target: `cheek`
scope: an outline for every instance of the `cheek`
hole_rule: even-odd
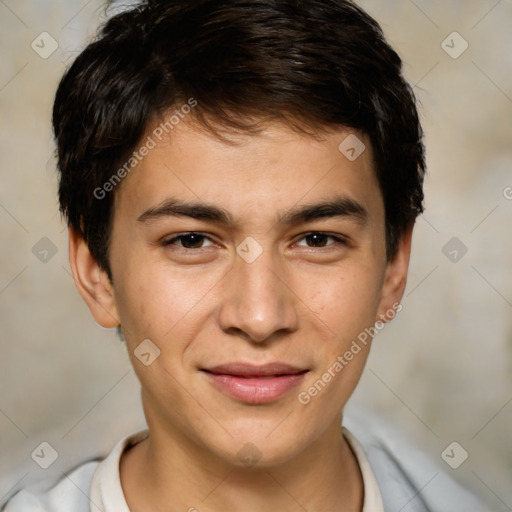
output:
[[[373,268],[353,267],[355,268],[341,270],[338,275],[332,270],[322,278],[308,279],[303,282],[300,292],[308,309],[335,334],[341,336],[342,343],[355,336],[367,327],[372,326],[379,305],[381,280],[380,274]]]
[[[165,358],[174,366],[179,365],[185,352],[190,350],[189,346],[193,346],[192,342],[198,335],[200,330],[205,328],[212,311],[212,301],[216,294],[216,286],[222,281],[223,273],[221,268],[211,269],[207,272],[200,272],[192,268],[177,269],[160,258],[153,261],[147,253],[143,257],[136,254],[125,259],[123,267],[117,267],[116,302],[120,319],[124,329],[127,346],[133,351],[142,340],[149,338],[165,353],[173,357]]]
[[[118,283],[116,287],[116,301],[122,325],[127,332],[127,337],[143,338],[153,338],[162,341],[165,337],[187,313],[200,298],[200,289],[189,286],[191,283],[173,276],[172,270],[153,266],[133,258],[127,258],[124,267],[118,270]]]
[[[314,418],[324,417],[325,421],[334,420],[334,416],[342,409],[359,381],[367,359],[371,343],[370,329],[373,325],[379,301],[379,277],[378,272],[360,269],[353,272],[345,272],[342,277],[318,280],[319,285],[314,289],[303,288],[311,335],[316,340],[315,347],[314,369],[297,396],[298,402],[308,408],[307,418],[311,419],[311,428],[317,428]]]

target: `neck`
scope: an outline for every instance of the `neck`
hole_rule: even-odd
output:
[[[347,442],[341,434],[341,420],[339,416],[324,434],[296,457],[276,466],[259,468],[234,466],[193,443],[186,437],[169,436],[169,432],[150,428],[151,436],[123,454],[120,465],[121,482],[127,502],[132,512],[163,511],[218,512],[227,510],[249,512],[265,510],[280,510],[291,512],[309,510],[321,511],[360,512],[362,508],[363,494],[363,484],[358,464]]]

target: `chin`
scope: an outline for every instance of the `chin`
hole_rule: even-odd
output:
[[[222,440],[222,445],[212,446],[212,451],[217,453],[227,463],[238,468],[257,469],[274,468],[286,463],[295,457],[309,445],[308,441],[304,436],[304,430],[295,431],[282,425],[278,426],[286,414],[272,423],[272,427],[265,426],[265,428],[257,429],[248,425],[243,432],[239,432],[232,437],[228,435]],[[228,428],[228,432],[234,432]]]

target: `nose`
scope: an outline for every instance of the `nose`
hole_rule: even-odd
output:
[[[281,263],[267,250],[255,261],[249,263],[237,255],[232,268],[223,281],[223,300],[219,310],[218,317],[219,325],[225,332],[244,337],[255,343],[267,342],[278,333],[292,332],[297,329],[298,319],[296,308],[298,299],[287,283],[285,266]]]

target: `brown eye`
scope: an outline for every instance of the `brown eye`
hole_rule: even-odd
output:
[[[306,236],[305,238],[309,247],[322,247],[326,246],[329,238],[330,238],[328,235],[317,233]]]
[[[345,244],[344,240],[340,238],[326,233],[317,232],[315,233],[310,233],[302,237],[296,245],[303,247],[320,248],[326,247],[337,244]]]
[[[167,246],[172,245],[176,245],[185,249],[200,249],[204,247],[205,242],[209,242],[209,245],[213,245],[209,239],[206,236],[199,233],[188,233],[173,238],[169,240],[164,242],[163,245]]]

